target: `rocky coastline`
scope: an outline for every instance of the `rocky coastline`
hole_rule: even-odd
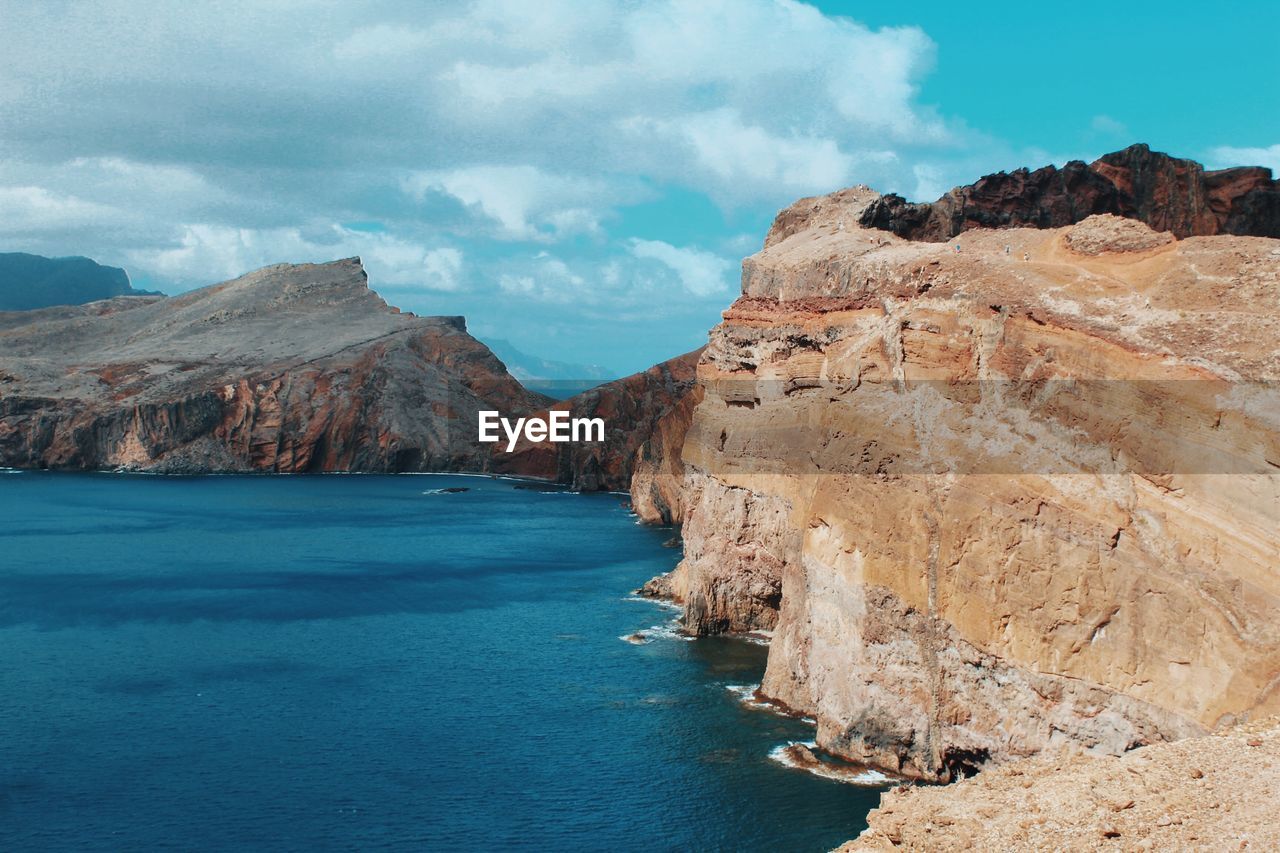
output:
[[[761,251],[742,261],[742,291],[703,348],[558,403],[524,388],[458,318],[404,315],[370,291],[358,258],[321,265],[276,266],[178,297],[127,296],[81,305],[0,314],[0,468],[193,472],[455,471],[526,477],[583,491],[625,491],[641,522],[682,525],[683,560],[637,593],[678,603],[684,633],[765,637],[771,646],[759,700],[816,722],[815,740],[788,753],[798,765],[836,759],[914,782],[943,783],[980,775],[939,795],[889,794],[862,845],[930,846],[896,814],[937,815],[955,807],[949,796],[999,799],[1004,782],[1062,772],[1084,780],[1146,758],[1157,764],[1218,736],[1272,743],[1246,727],[1280,711],[1280,242],[1280,188],[1266,169],[1208,170],[1137,145],[1094,162],[990,176],[923,205],[858,186],[796,203],[778,214]],[[610,429],[600,444],[521,443],[510,455],[475,442],[476,413],[485,408],[539,419],[552,410],[605,419]],[[953,837],[981,841],[984,827],[927,817]]]
[[[684,560],[642,592],[682,603],[684,629],[693,634],[772,632],[764,695],[817,720],[817,746],[831,754],[922,781],[943,782],[1021,758],[1067,750],[1118,756],[1141,746],[1197,736],[1278,709],[1280,520],[1277,338],[1280,325],[1275,299],[1280,239],[1248,236],[1194,236],[1151,228],[1152,206],[1051,227],[967,228],[959,245],[905,237],[864,224],[884,198],[863,187],[798,202],[780,214],[762,252],[743,261],[743,294],[715,330],[697,371],[703,391],[684,444]],[[1270,232],[1266,217],[1238,229]],[[1167,174],[1201,174],[1178,161]],[[1163,198],[1147,184],[1139,196]]]

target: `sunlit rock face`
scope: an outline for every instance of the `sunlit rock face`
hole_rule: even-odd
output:
[[[686,603],[685,626],[698,633],[773,631],[764,694],[818,720],[818,744],[835,753],[925,779],[947,779],[978,766],[1068,745],[1110,755],[1280,708],[1280,239],[1228,236],[1173,238],[1129,217],[1094,216],[1064,228],[968,229],[959,245],[914,241],[859,224],[881,197],[857,188],[800,202],[780,214],[763,251],[744,260],[742,295],[717,326],[697,372],[703,391],[684,444],[686,559],[654,589]]]

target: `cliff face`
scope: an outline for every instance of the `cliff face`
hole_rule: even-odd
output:
[[[466,334],[462,318],[418,318],[389,307],[369,289],[358,258],[321,265],[279,265],[174,298],[126,298],[80,306],[0,315],[0,465],[24,468],[123,468],[156,471],[366,471],[485,470],[489,449],[474,442],[478,409],[528,412],[545,406],[548,399],[525,391],[484,346]]]
[[[1245,237],[1198,237],[1176,241],[1136,221],[1100,215],[1066,228],[969,231],[961,251],[858,226],[880,201],[866,189],[801,202],[780,215],[765,249],[743,263],[743,294],[714,331],[697,375],[704,390],[686,439],[686,558],[661,588],[686,603],[685,625],[694,632],[773,631],[763,693],[818,720],[818,744],[836,754],[918,777],[942,781],[981,765],[1069,745],[1104,754],[1198,733],[1243,716],[1280,709],[1280,367],[1280,240]]]
[[[121,296],[154,295],[133,289],[124,269],[101,265],[85,257],[48,258],[24,253],[0,253],[0,311],[28,310],[59,305],[74,305]]]
[[[561,482],[581,491],[630,491],[636,513],[646,523],[678,523],[682,518],[684,471],[680,452],[694,409],[702,394],[696,384],[695,369],[702,352],[701,348],[619,380],[606,383],[553,406],[549,409],[569,412],[572,417],[602,418],[606,424],[605,441],[597,443],[520,442],[512,453],[505,452],[505,442],[493,446],[493,471],[535,477]]]
[[[886,230],[914,240],[946,241],[969,229],[1019,227],[1049,228],[1071,225],[1093,215],[1112,214],[1138,220],[1179,237],[1225,234],[1280,237],[1280,182],[1273,180],[1269,168],[1253,167],[1208,171],[1194,161],[1174,158],[1140,144],[1106,155],[1091,164],[1073,160],[1060,169],[1053,166],[988,175],[971,185],[955,188],[934,203],[912,204],[893,194],[873,201],[860,216],[860,225]],[[773,239],[787,236],[786,221]]]

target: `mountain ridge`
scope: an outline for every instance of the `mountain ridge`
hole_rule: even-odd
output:
[[[367,277],[357,257],[325,264],[273,265],[229,281],[168,298],[119,298],[85,305],[0,314],[0,464],[16,468],[127,469],[155,471],[319,471],[486,470],[488,453],[474,442],[475,412],[484,407],[527,413],[551,402],[523,388],[484,345],[467,335],[463,317],[420,318],[391,307],[367,286]]]

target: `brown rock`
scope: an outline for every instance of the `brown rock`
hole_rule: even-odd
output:
[[[666,524],[681,522],[683,467],[679,454],[693,410],[702,395],[695,382],[695,368],[702,350],[696,350],[628,377],[598,386],[550,408],[570,412],[573,417],[604,418],[606,429],[604,443],[562,443],[521,441],[510,454],[501,443],[493,447],[493,471],[537,477],[565,484],[582,491],[631,491],[633,509],[644,522]]]
[[[695,633],[772,631],[764,694],[818,720],[817,743],[828,752],[911,776],[939,781],[1035,753],[1069,747],[1105,754],[1203,733],[1228,715],[1280,710],[1280,475],[1280,376],[1279,241],[1253,237],[1162,238],[1141,222],[1102,216],[1063,229],[969,230],[960,254],[948,246],[885,237],[847,222],[871,208],[861,190],[798,203],[780,218],[765,249],[743,263],[743,294],[714,331],[697,373],[704,391],[685,440],[685,558],[666,584],[686,606],[684,625]]]
[[[988,175],[971,185],[955,188],[934,203],[911,204],[892,194],[859,208],[856,219],[864,227],[882,229],[913,240],[947,241],[964,232],[980,228],[1050,228],[1066,226],[1098,214],[1110,214],[1143,221],[1157,231],[1184,237],[1223,234],[1280,237],[1280,182],[1273,180],[1269,169],[1257,166],[1206,172],[1200,164],[1153,151],[1141,143],[1087,164],[1073,160],[1060,169],[1053,166]],[[795,215],[790,208],[778,216],[784,237]]]
[[[1247,747],[1244,727],[1217,734],[1139,748],[1119,758],[1077,754],[1062,762],[1040,757],[989,770],[954,785],[918,788],[912,798],[901,797],[896,789],[883,794],[879,808],[868,814],[868,830],[841,851],[879,850],[891,846],[909,850],[1015,849],[1020,850],[1116,850],[1117,841],[1127,849],[1177,850],[1192,849],[1233,849],[1243,844],[1268,850],[1280,847],[1280,827],[1274,819],[1275,796],[1280,784],[1280,721],[1273,719],[1257,723],[1265,733],[1263,750]],[[954,814],[984,814],[982,821],[955,821],[941,844],[927,827]],[[1196,766],[1207,768],[1218,782],[1186,786],[1185,775]],[[1133,777],[1124,771],[1136,763],[1142,767],[1144,784],[1137,797],[1129,797]],[[1134,800],[1128,808],[1115,812],[1098,810],[1097,800]],[[1016,766],[1036,784],[1024,789],[1011,773]],[[1050,817],[1030,819],[1024,816],[1034,805]]]

